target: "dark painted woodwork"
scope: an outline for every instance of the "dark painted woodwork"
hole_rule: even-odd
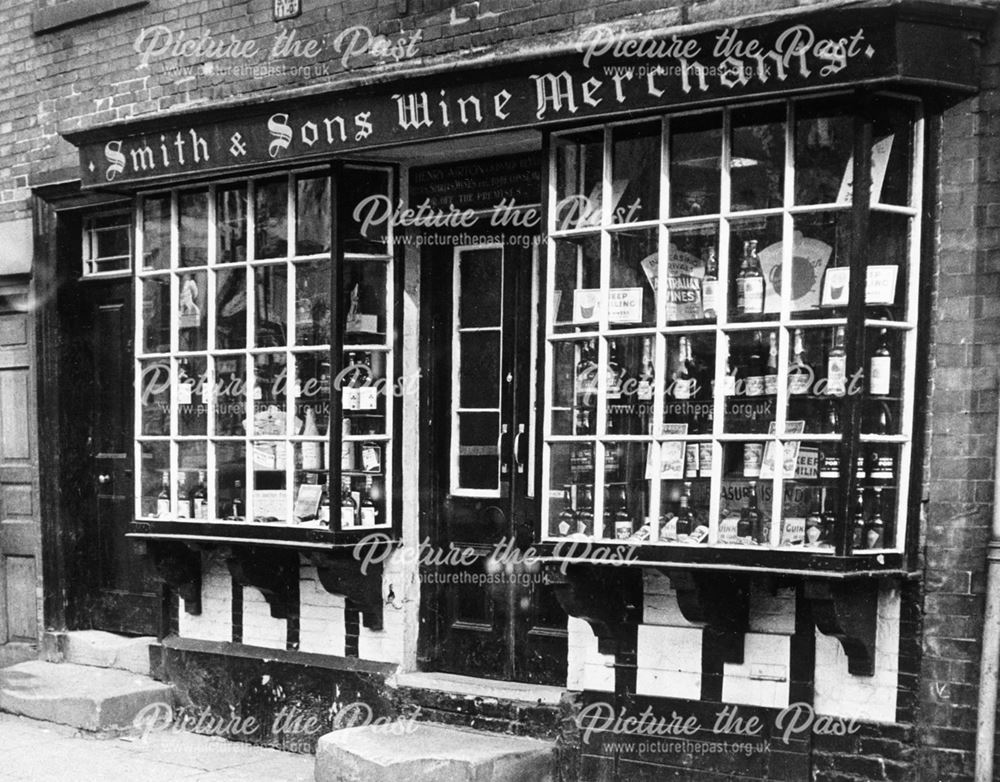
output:
[[[248,546],[234,547],[226,553],[226,563],[234,583],[243,587],[252,586],[260,591],[270,607],[270,613],[273,618],[286,619],[299,611],[299,554],[294,551]]]
[[[640,569],[623,567],[603,567],[587,564],[578,564],[561,567],[549,564],[544,567],[545,582],[552,584],[559,603],[568,615],[582,619],[588,623],[598,639],[598,648],[601,654],[617,654],[621,645],[627,647],[633,627],[642,622],[642,573]]]
[[[160,578],[176,592],[184,601],[185,612],[191,615],[200,615],[202,610],[201,601],[201,552],[179,541],[143,541],[144,554],[152,564]]]
[[[810,603],[816,627],[823,633],[839,640],[848,658],[848,670],[852,675],[873,676],[875,671],[876,642],[879,581],[871,580],[845,585],[827,581],[805,580],[803,595]]]
[[[328,592],[345,596],[348,602],[347,608],[360,613],[363,618],[363,625],[370,630],[379,631],[383,630],[384,602],[382,594],[382,581],[383,567],[381,562],[370,563],[362,574],[361,569],[362,562],[354,557],[343,554],[336,556],[328,552],[312,552],[309,557],[311,562],[316,567],[319,580],[324,589]]]

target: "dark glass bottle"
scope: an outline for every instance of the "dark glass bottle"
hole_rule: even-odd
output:
[[[795,329],[793,339],[793,353],[788,372],[788,390],[790,395],[802,395],[810,392],[813,372],[805,360],[804,337],[802,329]]]
[[[678,536],[691,534],[695,525],[692,511],[690,505],[691,482],[685,481],[683,484],[683,489],[680,497],[678,513],[676,523],[676,532]]]
[[[750,240],[744,243],[743,254],[737,276],[736,309],[736,314],[740,316],[759,314],[764,311],[764,279],[757,253],[757,240]]]
[[[737,534],[739,538],[751,538],[754,542],[763,543],[763,518],[758,505],[757,484],[756,480],[750,480],[748,487],[748,496],[746,505],[742,508],[740,519],[737,525]]]
[[[852,519],[852,546],[855,551],[860,550],[864,547],[865,535],[865,526],[866,522],[864,508],[864,492],[862,488],[858,488],[856,492],[855,504]]]
[[[884,548],[884,522],[882,514],[882,487],[874,487],[873,492],[871,514],[865,526],[865,547],[869,549]]]
[[[557,523],[557,533],[561,536],[566,536],[575,532],[577,528],[576,523],[577,515],[573,509],[572,504],[572,493],[570,485],[565,487],[563,501],[563,507],[558,516]]]

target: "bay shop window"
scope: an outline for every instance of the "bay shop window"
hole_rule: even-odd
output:
[[[393,198],[393,171],[380,167],[342,166],[143,194],[137,203],[135,364],[136,476],[135,518],[148,526],[170,522],[181,534],[199,525],[250,525],[346,533],[391,528],[394,477],[396,277],[391,230],[382,225],[361,233],[357,222],[346,217],[360,201],[372,195]]]
[[[900,95],[841,95],[778,101],[554,133],[550,140],[547,242],[542,535],[545,540],[616,540],[644,545],[650,555],[693,560],[704,550],[795,551],[880,562],[905,546],[910,500],[918,317],[922,122],[919,103]]]

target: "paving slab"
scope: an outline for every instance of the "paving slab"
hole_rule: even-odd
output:
[[[551,742],[449,727],[428,723],[401,723],[391,725],[374,725],[338,730],[321,737],[317,745],[315,782],[550,782],[553,778],[555,744]]]
[[[23,715],[35,719],[67,725],[90,731],[108,731],[128,728],[142,709],[157,703],[173,704],[173,691],[169,686],[126,671],[77,665],[68,663],[52,663],[35,660],[0,669],[0,711]]]

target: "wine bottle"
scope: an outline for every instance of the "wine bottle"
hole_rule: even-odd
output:
[[[617,340],[611,339],[608,343],[608,357],[607,380],[606,396],[608,400],[617,400],[621,398],[623,385],[626,378],[627,372],[619,360],[617,344]]]
[[[727,353],[725,370],[725,374],[723,378],[723,392],[724,396],[733,396],[737,394],[736,374],[731,365],[730,353]]]
[[[578,491],[577,532],[589,536],[593,534],[594,513],[593,504],[593,492],[592,487],[588,484],[580,487]]]
[[[847,384],[845,339],[844,326],[835,327],[833,344],[828,354],[827,363],[827,379],[826,392],[830,395],[842,396],[846,394]]]
[[[868,477],[877,480],[889,480],[894,478],[895,470],[894,447],[891,443],[877,442],[872,444],[868,456]],[[878,406],[874,422],[874,434],[883,436],[889,435],[892,427],[890,410],[887,403],[881,402]]]
[[[617,506],[615,510],[613,520],[616,540],[627,540],[633,533],[633,523],[632,518],[628,510],[626,490],[623,486],[619,488],[617,500]]]
[[[186,473],[180,472],[178,475],[177,514],[177,518],[192,518],[192,500],[186,488]]]
[[[873,492],[871,515],[865,527],[865,546],[869,549],[882,548],[884,545],[884,521],[882,515],[882,487],[874,487]]]
[[[682,535],[690,535],[694,528],[694,519],[690,504],[691,481],[684,481],[683,488],[680,498],[676,524],[676,532],[679,538]]]
[[[819,506],[814,506],[810,511],[805,520],[805,535],[804,544],[807,546],[818,546],[821,542],[823,538],[823,523],[822,512]]]
[[[243,501],[243,496],[242,481],[238,479],[234,481],[232,502],[231,507],[231,517],[236,520],[242,520],[244,516]]]
[[[840,457],[839,453],[840,443],[835,441],[828,441],[821,444],[820,467],[819,478],[839,478],[840,472]],[[833,400],[827,400],[825,414],[822,421],[822,432],[829,434],[838,434],[840,429],[839,416],[837,402]]]
[[[757,490],[757,480],[751,480],[748,485],[748,496],[746,505],[742,508],[740,518],[737,524],[737,536],[742,539],[750,539],[756,542],[762,542],[763,529],[762,516],[758,505]]]
[[[765,391],[765,384],[766,364],[763,352],[763,336],[761,331],[756,331],[754,337],[754,341],[743,373],[745,380],[746,396],[762,396]]]
[[[695,380],[691,365],[690,356],[689,337],[681,336],[678,341],[678,348],[677,367],[674,377],[673,386],[674,398],[680,400],[687,400],[691,398],[694,392]]]
[[[580,349],[580,357],[577,363],[575,373],[575,394],[577,407],[590,408],[595,405],[596,385],[596,373],[597,369],[595,344],[593,339],[582,342]]]
[[[302,469],[308,471],[319,471],[323,469],[323,444],[317,441],[307,441],[301,443],[301,453]],[[302,436],[318,438],[319,434],[314,408],[310,405],[306,409],[305,423],[302,432]]]
[[[206,484],[206,475],[205,471],[198,471],[198,483],[192,494],[192,503],[193,517],[196,519],[205,520],[208,516],[207,491]]]
[[[576,531],[576,514],[573,509],[571,487],[567,485],[564,490],[563,503],[563,507],[558,515],[557,530],[559,535],[564,537]]]
[[[655,371],[652,358],[652,338],[647,336],[643,338],[642,349],[641,368],[638,379],[636,394],[638,401],[647,402],[653,399],[655,383]]]
[[[358,367],[356,353],[352,351],[347,354],[346,371],[342,377],[347,381],[341,384],[342,400],[342,406],[344,410],[360,410],[360,370]]]
[[[350,478],[343,478],[342,482],[340,523],[342,529],[348,529],[357,526],[357,505],[351,490]]]
[[[794,330],[793,343],[793,356],[788,372],[788,390],[790,395],[800,395],[809,393],[812,382],[813,373],[805,359],[804,338],[802,329],[798,328]]]
[[[764,394],[770,396],[775,396],[777,392],[778,350],[778,336],[776,331],[771,330],[768,337],[769,341],[768,355],[765,369],[764,382]]]
[[[828,543],[832,541],[834,533],[837,516],[832,507],[831,496],[832,492],[824,489],[822,517],[822,534],[820,540],[823,543]]]
[[[373,488],[373,480],[371,476],[366,476],[365,485],[360,504],[360,520],[361,526],[366,527],[376,526],[378,522],[378,509],[372,496]]]
[[[869,383],[869,391],[872,396],[887,396],[890,392],[890,385],[892,366],[891,352],[888,345],[887,330],[883,327],[880,332],[879,342],[870,360]]]
[[[737,302],[736,313],[741,316],[759,314],[764,311],[764,298],[765,284],[757,253],[757,240],[749,240],[744,243],[743,255],[737,277]]]
[[[159,518],[167,518],[171,516],[170,509],[169,471],[163,471],[161,478],[161,487],[157,496],[156,515]]]
[[[865,524],[866,522],[864,510],[864,494],[863,489],[859,487],[856,491],[855,505],[852,517],[852,548],[856,551],[862,549],[865,541]]]
[[[713,244],[709,248],[705,266],[705,270],[701,285],[702,293],[703,317],[707,320],[715,320],[717,316],[718,280],[718,263],[715,248]]]
[[[330,507],[329,486],[329,482],[324,482],[317,512],[317,519],[319,523],[325,526],[329,526],[330,520]]]

